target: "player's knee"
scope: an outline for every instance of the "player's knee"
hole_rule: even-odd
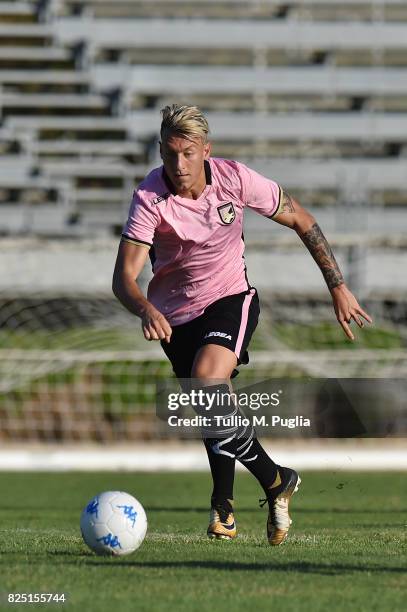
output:
[[[202,358],[195,361],[192,368],[191,373],[191,377],[207,381],[216,379],[218,380],[222,379],[229,380],[232,372],[229,372],[227,368],[225,368],[224,364],[215,361],[211,359]]]
[[[228,381],[236,365],[236,357],[234,353],[227,348],[217,345],[209,344],[200,348],[195,357],[191,372],[191,377],[209,381],[215,379]]]
[[[200,362],[193,364],[191,373],[191,377],[199,379],[204,381],[209,380],[215,378],[216,369],[207,364]]]

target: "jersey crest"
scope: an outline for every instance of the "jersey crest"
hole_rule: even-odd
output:
[[[236,213],[232,202],[227,202],[217,207],[217,210],[221,220],[224,224],[232,224],[236,217]]]

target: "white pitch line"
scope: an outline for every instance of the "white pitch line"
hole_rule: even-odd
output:
[[[201,448],[185,449],[167,449],[163,445],[162,449],[146,450],[111,450],[107,448],[102,450],[58,449],[49,450],[43,449],[30,450],[16,449],[0,451],[0,471],[44,471],[48,472],[79,471],[138,471],[143,472],[208,471],[208,462],[206,454]],[[334,469],[346,471],[363,470],[407,470],[407,447],[385,448],[354,448],[347,446],[343,448],[297,449],[288,442],[287,449],[269,447],[267,451],[278,464],[304,470],[329,470]],[[236,469],[245,470],[239,462]]]

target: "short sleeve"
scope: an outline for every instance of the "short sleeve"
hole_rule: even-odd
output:
[[[126,241],[151,247],[153,243],[154,234],[160,220],[158,211],[154,210],[153,205],[148,203],[143,199],[138,191],[134,191],[127,221],[123,229],[122,235],[122,239]]]
[[[251,208],[258,213],[269,218],[273,217],[280,212],[282,203],[282,190],[280,186],[272,180],[267,178],[244,165],[239,163],[238,167],[241,180],[242,190],[242,197],[245,205]]]

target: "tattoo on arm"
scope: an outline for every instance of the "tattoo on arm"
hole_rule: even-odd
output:
[[[312,228],[300,236],[302,240],[308,249],[321,270],[329,289],[331,289],[344,283],[344,279],[336,261],[331,248],[317,223],[315,223]]]
[[[282,194],[282,204],[281,213],[294,213],[295,211],[294,205],[291,196],[287,193],[283,191]]]

